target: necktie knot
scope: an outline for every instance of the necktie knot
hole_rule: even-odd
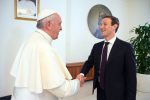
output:
[[[110,42],[105,42],[106,47]]]

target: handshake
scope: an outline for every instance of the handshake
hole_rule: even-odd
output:
[[[77,74],[76,80],[77,78],[80,82],[80,87],[83,87],[86,77],[82,76],[84,75],[79,74],[78,76]]]

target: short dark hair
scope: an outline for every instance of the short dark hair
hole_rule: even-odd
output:
[[[118,26],[115,31],[116,33],[119,27],[119,19],[117,17],[113,16],[105,16],[101,19],[107,18],[111,19],[112,23],[111,21],[111,25],[117,24]]]

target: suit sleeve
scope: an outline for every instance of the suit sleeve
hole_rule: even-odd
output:
[[[94,48],[95,50],[95,45],[94,45],[90,54],[87,61],[85,62],[81,70],[81,74],[82,72],[86,77],[86,75],[93,66],[94,62],[94,50],[95,52]]]
[[[80,88],[80,83],[78,79],[73,79],[75,80],[66,80],[63,84],[56,88],[52,89],[49,89],[47,90],[56,96],[60,98],[61,98],[73,95],[77,94]]]
[[[136,100],[136,88],[137,84],[136,75],[136,65],[134,51],[131,45],[129,45],[126,51],[125,60],[125,72],[126,86],[126,98],[127,96],[126,100]]]

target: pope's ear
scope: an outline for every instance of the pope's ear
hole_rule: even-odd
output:
[[[46,25],[47,23],[47,26],[50,26],[51,25],[51,21],[47,21]]]
[[[51,21],[49,21],[46,23],[46,27],[49,29],[51,29],[52,26]]]

